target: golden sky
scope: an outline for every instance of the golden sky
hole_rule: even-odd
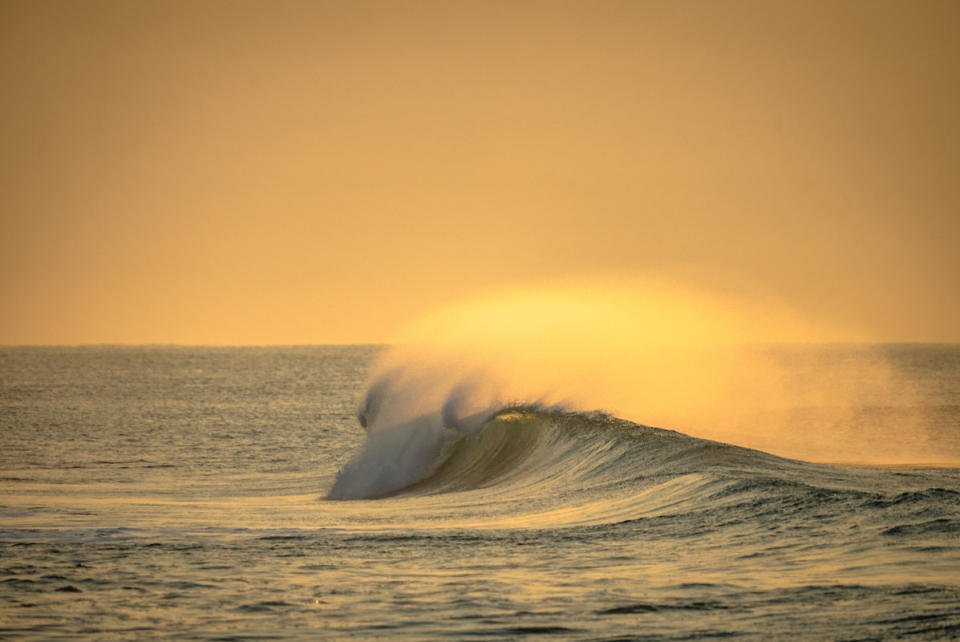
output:
[[[384,341],[399,326],[425,310],[482,292],[586,275],[660,276],[754,283],[805,311],[864,329],[880,340],[960,341],[960,3],[953,1],[601,1],[404,1],[0,0],[0,344],[147,343],[260,344]]]

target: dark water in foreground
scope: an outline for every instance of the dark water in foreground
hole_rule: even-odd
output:
[[[355,415],[375,347],[287,348],[0,348],[0,637],[14,639],[110,638],[257,639],[392,638],[513,639],[534,635],[568,639],[947,639],[960,637],[960,470],[953,468],[866,468],[801,462],[592,414],[576,414],[529,406],[496,413],[470,434],[433,443],[417,426],[400,427],[348,465],[364,442]],[[942,384],[936,400],[938,429],[951,456],[960,432],[960,348],[948,346],[897,347],[896,359]],[[345,497],[391,487],[388,498],[334,502],[324,498],[336,480]],[[435,461],[425,479],[393,488],[426,453]]]

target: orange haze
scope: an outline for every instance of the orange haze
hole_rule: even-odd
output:
[[[441,308],[410,323],[394,338],[372,373],[372,381],[389,375],[416,382],[416,402],[426,409],[439,405],[452,387],[458,388],[460,413],[468,415],[490,407],[533,402],[585,410],[601,409],[635,421],[806,460],[888,463],[957,461],[958,454],[937,428],[931,392],[903,374],[881,349],[865,344],[829,344],[814,348],[797,343],[851,332],[806,320],[772,297],[729,293],[722,296],[664,282],[623,278],[606,284],[580,280],[492,294]]]
[[[145,343],[259,344],[385,341],[394,329],[424,311],[480,292],[578,275],[658,275],[722,288],[742,281],[779,294],[806,314],[865,331],[878,340],[960,341],[960,2],[942,1],[507,1],[0,0],[0,344]]]

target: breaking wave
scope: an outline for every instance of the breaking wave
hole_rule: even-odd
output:
[[[577,411],[559,404],[533,403],[495,403],[464,415],[472,396],[467,385],[456,386],[435,411],[397,420],[385,419],[396,400],[389,397],[392,383],[389,379],[373,383],[357,417],[368,432],[362,449],[340,471],[327,497],[336,500],[369,499],[391,496],[433,494],[481,489],[498,489],[514,498],[544,496],[574,487],[581,492],[616,487],[664,475],[675,476],[711,468],[748,464],[750,469],[781,468],[792,462],[769,454],[630,422],[601,412]]]
[[[357,417],[367,436],[360,450],[338,473],[326,498],[348,500],[485,490],[484,498],[527,501],[526,508],[565,505],[557,498],[575,490],[602,504],[607,491],[636,495],[658,477],[674,479],[699,473],[707,483],[761,476],[815,486],[858,486],[857,475],[820,462],[928,463],[956,460],[960,449],[954,429],[953,395],[936,393],[941,382],[916,364],[897,360],[897,347],[833,343],[815,347],[776,343],[789,323],[768,321],[771,313],[763,307],[736,305],[670,290],[579,292],[546,290],[455,306],[428,316],[401,336],[376,364]]]

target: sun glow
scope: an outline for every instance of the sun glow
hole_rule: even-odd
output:
[[[829,460],[856,458],[878,461],[886,457],[930,459],[932,446],[923,436],[923,417],[903,412],[869,414],[874,407],[894,404],[901,410],[916,404],[920,391],[902,381],[881,354],[848,343],[822,349],[822,358],[798,360],[795,345],[857,337],[856,333],[805,319],[770,296],[707,292],[664,281],[611,279],[600,282],[581,281],[549,284],[493,294],[438,309],[403,329],[374,372],[373,379],[389,374],[414,381],[418,408],[433,406],[458,384],[469,392],[468,406],[478,410],[496,403],[533,401],[584,410],[603,410],[639,422],[799,458]]]

